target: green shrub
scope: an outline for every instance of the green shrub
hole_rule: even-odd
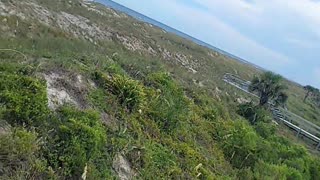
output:
[[[142,177],[152,177],[156,179],[174,179],[178,178],[181,174],[181,169],[179,168],[179,164],[177,164],[177,160],[176,156],[165,147],[160,144],[152,143],[147,143],[147,145],[145,148],[145,153],[143,159],[144,165],[142,168]]]
[[[82,111],[76,110],[70,107],[62,107],[59,111],[59,118],[57,122],[52,124],[52,133],[49,137],[49,142],[47,145],[46,150],[47,158],[51,166],[65,177],[78,177],[82,174],[83,170],[87,163],[89,163],[101,157],[101,154],[103,154],[103,148],[106,142],[106,135],[99,116],[100,115],[93,111]]]
[[[262,108],[263,107],[257,106],[256,106],[252,103],[244,103],[246,104],[241,104],[238,106],[237,113],[247,119],[248,119],[251,124],[256,124],[256,123],[261,121],[264,122],[270,122],[271,120],[272,119],[268,117],[268,115],[267,111]]]
[[[244,121],[240,120],[235,121],[223,122],[216,122],[219,124],[216,128],[217,132],[218,131],[216,136],[218,137],[222,148],[223,148],[225,154],[233,166],[240,169],[246,167],[253,167],[257,159],[256,152],[258,147],[258,143],[261,139],[260,138],[252,127]]]
[[[311,163],[310,166],[309,170],[311,178],[310,176],[310,179],[315,180],[319,178],[320,176],[320,159],[318,158],[314,158]]]
[[[109,77],[104,74],[99,72],[95,72],[94,76],[101,86],[113,94],[117,96],[119,103],[125,107],[130,111],[137,110],[143,107],[143,105],[145,101],[145,94],[143,85],[139,82],[135,80],[129,78],[123,75],[120,75],[116,74],[110,77]]]
[[[43,123],[46,119],[49,111],[47,105],[47,97],[46,90],[44,82],[34,78],[22,75],[0,73],[0,104],[3,104],[5,110],[3,113],[3,117],[11,124],[23,125],[32,126],[38,126]]]
[[[104,68],[104,70],[110,73],[115,74],[119,74],[124,75],[126,74],[124,70],[123,70],[121,66],[115,63],[111,63],[113,64],[110,64]]]
[[[268,138],[274,136],[277,128],[277,126],[273,124],[269,123],[262,122],[260,121],[259,123],[258,121],[254,127],[256,131],[260,136],[264,138]]]
[[[177,89],[177,85],[174,82],[172,78],[168,73],[161,72],[159,73],[154,73],[149,75],[147,79],[148,80],[148,84],[156,88],[161,88],[165,87],[169,89]]]
[[[254,170],[254,175],[255,179],[270,179],[288,180],[286,179],[293,180],[300,180],[304,179],[302,176],[296,169],[290,168],[284,165],[278,165],[270,164],[260,161],[255,165],[253,172]]]
[[[154,73],[149,76],[149,85],[157,89],[156,92],[151,95],[148,100],[149,102],[148,106],[146,110],[148,116],[156,122],[160,127],[163,131],[169,132],[178,126],[179,122],[184,120],[188,117],[189,107],[189,102],[185,96],[183,91],[173,80],[168,74],[164,73]]]
[[[0,135],[0,156],[1,160],[0,167],[0,179],[48,179],[50,175],[49,170],[44,159],[41,158],[40,147],[39,140],[38,142],[37,134],[33,132],[29,132],[23,129],[15,128],[10,132]]]
[[[194,168],[201,163],[205,163],[205,159],[204,157],[199,151],[196,147],[192,147],[191,144],[185,143],[181,142],[183,143],[175,143],[172,145],[175,153],[177,154],[177,157],[179,157],[181,162],[181,167],[186,171],[192,176],[197,176],[197,174]],[[201,168],[199,172],[204,168]]]

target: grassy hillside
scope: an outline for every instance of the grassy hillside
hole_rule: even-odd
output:
[[[293,142],[279,132],[282,128],[272,125],[269,113],[259,109],[259,123],[253,124],[237,114],[238,98],[251,98],[221,81],[224,72],[234,73],[245,79],[249,79],[262,72],[258,70],[147,24],[139,22],[123,14],[98,4],[75,0],[69,1],[30,0],[23,1],[12,0],[1,0],[0,6],[0,179],[177,179],[317,179],[320,175],[320,160],[297,142]],[[297,113],[302,112],[298,102],[302,103],[303,93],[302,88],[289,83],[290,102],[288,107]],[[305,104],[306,112],[305,117],[311,117],[311,105]]]

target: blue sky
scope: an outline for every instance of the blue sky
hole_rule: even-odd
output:
[[[260,66],[281,74],[290,79],[303,84],[310,84],[320,88],[320,1],[316,0],[212,0],[114,0],[117,2],[152,18],[224,50],[236,55]]]

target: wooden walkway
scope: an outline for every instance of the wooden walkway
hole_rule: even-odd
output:
[[[281,123],[282,123],[291,129],[297,132],[296,136],[299,137],[304,137],[314,142],[317,150],[320,150],[320,138],[301,128],[293,124],[291,120],[286,116],[284,115],[283,111],[285,111],[297,117],[306,121],[319,129],[320,129],[320,128],[310,122],[295,114],[287,110],[274,107],[270,102],[271,109],[274,119]],[[224,75],[223,80],[224,81],[229,84],[255,97],[260,98],[255,94],[249,92],[250,81],[246,81],[232,74],[228,73]]]

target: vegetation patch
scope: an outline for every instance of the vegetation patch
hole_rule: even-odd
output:
[[[43,81],[36,79],[27,75],[24,75],[25,71],[20,68],[14,73],[4,71],[0,71],[0,107],[2,110],[0,116],[7,120],[10,124],[14,125],[27,126],[39,126],[44,122],[47,117],[48,112],[47,103],[47,97],[45,85]]]
[[[100,85],[108,91],[117,96],[119,103],[125,107],[131,112],[134,110],[138,110],[143,107],[144,102],[145,100],[145,96],[144,89],[142,85],[142,84],[123,75],[121,75],[115,74],[110,77],[109,77],[102,73],[98,72],[97,71],[94,75],[95,80],[97,80]]]
[[[106,133],[102,125],[99,114],[93,111],[82,111],[76,110],[70,107],[63,107],[58,110],[58,115],[56,121],[50,124],[50,128],[53,128],[48,138],[48,143],[45,147],[45,155],[48,159],[49,165],[55,169],[63,168],[57,173],[63,176],[70,177],[80,176],[86,165],[92,163],[103,155],[104,148],[106,141]]]

